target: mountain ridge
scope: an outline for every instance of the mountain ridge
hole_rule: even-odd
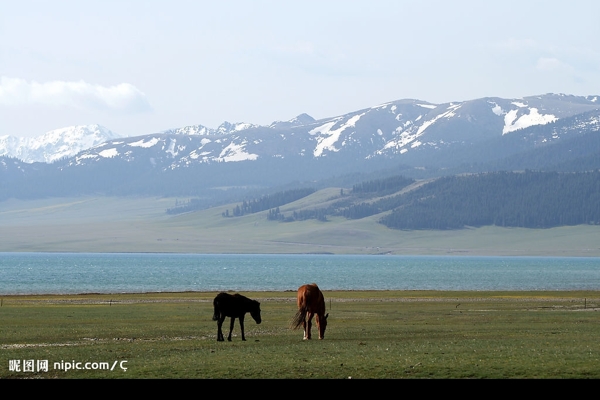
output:
[[[497,131],[502,123],[502,135],[532,126],[543,125],[580,113],[600,108],[599,96],[582,96],[547,94],[516,99],[504,99],[493,97],[441,104],[436,104],[414,99],[402,99],[351,112],[338,116],[317,120],[306,114],[301,114],[288,121],[277,121],[265,126],[249,123],[230,123],[226,121],[215,130],[198,124],[139,136],[159,135],[202,136],[226,136],[250,130],[290,130],[301,127],[314,127],[308,133],[314,137],[316,144],[311,150],[315,157],[340,150],[336,143],[348,129],[354,128],[356,123],[365,116],[369,124],[376,124],[368,114],[376,110],[389,111],[399,123],[392,127],[389,121],[382,120],[375,130],[383,143],[375,152],[380,155],[411,150],[406,146],[417,147],[424,144],[419,140],[428,129],[429,137],[437,137],[436,145],[443,143],[441,130],[447,130],[449,119],[465,120],[482,132]],[[12,136],[0,136],[0,156],[14,157],[26,162],[53,162],[61,158],[70,157],[104,143],[128,137],[118,135],[99,125],[89,125],[55,129],[35,138],[19,138]],[[239,161],[254,157],[249,154],[245,157],[240,152],[247,143],[242,142],[231,144],[238,149],[228,149],[236,153],[240,153],[239,157],[222,158],[218,161]],[[488,127],[476,121],[485,117]],[[490,118],[490,112],[498,118]],[[487,111],[481,104],[487,104]],[[345,140],[352,141],[352,135]]]
[[[145,135],[112,139],[49,163],[39,162],[28,164],[14,157],[0,157],[0,198],[96,194],[123,195],[199,196],[210,198],[223,195],[232,189],[266,188],[284,185],[294,181],[317,181],[356,173],[367,174],[385,170],[415,178],[424,178],[449,174],[530,168],[554,169],[554,158],[564,168],[576,171],[582,168],[593,169],[600,167],[600,143],[596,139],[600,130],[600,104],[597,96],[579,96],[548,94],[515,99],[489,97],[461,102],[434,104],[422,100],[406,99],[385,103],[334,117],[317,120],[303,113],[287,122],[276,121],[268,126],[225,123],[213,130],[197,125]]]

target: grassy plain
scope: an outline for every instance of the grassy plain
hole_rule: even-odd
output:
[[[288,323],[295,311],[294,292],[257,292],[244,294],[261,302],[263,321],[259,326],[248,316],[246,323],[246,343],[241,340],[237,321],[232,342],[216,342],[216,324],[212,319],[212,300],[216,293],[202,292],[178,293],[3,296],[0,305],[0,378],[339,378],[600,378],[600,292],[447,292],[425,291],[334,291],[325,293],[330,322],[324,340],[302,341],[302,331],[288,329]],[[10,370],[10,360],[48,360],[48,372],[19,372]],[[97,369],[65,369],[69,365],[78,362]],[[114,370],[99,369],[102,362]]]
[[[257,325],[248,317],[246,324],[247,342],[241,341],[237,322],[232,342],[216,343],[216,323],[211,320],[213,293],[122,294],[62,296],[0,296],[0,378],[432,378],[600,378],[599,292],[326,292],[331,321],[324,341],[302,341],[302,333],[286,328],[295,311],[294,292],[244,294],[262,301],[263,324]],[[0,202],[0,252],[30,251],[69,252],[284,253],[600,256],[600,226],[582,226],[537,230],[490,227],[445,231],[394,231],[377,223],[379,216],[354,220],[331,218],[328,222],[310,221],[287,223],[267,221],[265,212],[234,218],[221,217],[226,208],[231,211],[235,204],[174,216],[166,215],[165,210],[175,205],[175,199],[87,197]],[[339,189],[331,188],[280,208],[286,213],[327,203],[339,194]],[[10,360],[49,360],[48,372],[10,371]],[[72,362],[106,363],[115,369],[65,369]]]
[[[132,198],[87,197],[83,198],[59,198],[36,200],[11,200],[0,202],[0,252],[32,251],[51,252],[168,252],[191,253],[303,253],[366,254],[489,255],[600,256],[600,226],[585,225],[547,229],[524,229],[488,227],[443,231],[401,231],[389,229],[377,222],[381,215],[355,220],[335,217],[326,222],[312,220],[288,223],[268,221],[264,212],[239,217],[223,218],[222,213],[227,209],[231,211],[236,204],[231,204],[175,216],[166,214],[166,209],[175,206],[175,198]],[[315,193],[308,197],[281,207],[281,213],[321,206],[340,195],[340,188],[330,188]]]

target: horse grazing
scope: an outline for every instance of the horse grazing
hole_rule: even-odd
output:
[[[226,317],[231,317],[230,329],[227,341],[231,341],[235,318],[239,318],[242,336],[242,340],[245,341],[244,324],[245,315],[248,311],[257,324],[261,324],[261,315],[260,304],[258,301],[250,299],[237,293],[233,295],[227,293],[221,292],[215,298],[213,302],[214,309],[213,320],[217,322],[218,329],[217,336],[217,341],[224,341],[222,330],[222,325]]]
[[[316,323],[319,331],[319,339],[323,339],[327,325],[328,314],[325,314],[325,303],[323,294],[315,283],[300,286],[297,295],[297,302],[298,310],[289,326],[293,329],[297,329],[302,325],[304,329],[304,335],[303,339],[307,340],[311,339],[311,329],[313,316],[315,316]]]

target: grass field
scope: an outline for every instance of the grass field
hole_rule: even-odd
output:
[[[40,296],[3,296],[0,300],[0,378],[340,378],[600,378],[600,292],[452,292],[418,291],[337,291],[324,293],[330,318],[325,340],[302,341],[302,331],[288,329],[288,323],[295,311],[295,292],[260,292],[244,294],[261,302],[263,322],[257,326],[248,314],[246,321],[246,343],[241,340],[237,321],[232,342],[216,342],[216,324],[212,319],[212,300],[216,293],[177,293]],[[20,367],[33,360],[34,372],[15,371],[15,360],[20,360]],[[48,371],[37,371],[37,361],[48,360]]]
[[[163,198],[129,198],[87,197],[83,198],[46,199],[25,201],[15,200],[0,202],[0,252],[32,251],[51,252],[167,252],[190,253],[317,253],[352,254],[475,255],[600,256],[600,226],[586,225],[548,229],[517,229],[494,227],[473,228],[447,231],[401,231],[389,229],[377,222],[380,215],[358,220],[349,220],[337,217],[325,222],[313,220],[289,223],[268,221],[265,212],[233,218],[222,218],[222,213],[235,205],[227,205],[175,216],[167,215],[165,209],[175,206],[175,199]],[[280,208],[285,213],[325,204],[339,193],[339,187],[324,190]]]
[[[344,291],[325,293],[330,317],[325,340],[302,341],[302,332],[288,329],[288,322],[295,312],[295,292],[243,293],[262,302],[263,323],[257,326],[248,315],[246,323],[247,341],[242,343],[237,322],[232,342],[216,342],[216,323],[211,320],[213,293],[183,293],[52,296],[0,296],[0,378],[445,378],[600,378],[600,292],[464,292]],[[326,222],[313,220],[290,223],[267,221],[265,212],[234,218],[223,218],[221,214],[234,204],[176,216],[168,216],[164,210],[175,205],[175,199],[86,197],[65,199],[15,200],[0,202],[0,252],[32,251],[51,252],[287,253],[477,255],[600,256],[600,227],[590,225],[539,230],[490,227],[449,231],[394,231],[377,223],[378,216],[356,220],[333,218]],[[285,213],[328,202],[340,190],[331,188],[280,208]],[[47,371],[37,371],[37,361],[48,361]],[[33,372],[22,370],[33,362]]]

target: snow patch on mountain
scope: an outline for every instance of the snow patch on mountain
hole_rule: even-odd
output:
[[[228,162],[233,162],[251,160],[256,160],[259,156],[256,154],[251,154],[247,152],[245,148],[246,143],[245,141],[241,144],[236,144],[232,142],[227,145],[221,152],[218,158],[219,161]]]
[[[506,134],[514,131],[536,125],[544,125],[548,123],[554,122],[559,119],[551,114],[540,114],[537,108],[533,107],[529,109],[529,114],[524,114],[519,117],[519,109],[515,109],[507,112],[504,118],[505,123],[502,134]],[[517,105],[520,107],[527,107],[525,106]]]
[[[313,152],[314,157],[320,157],[325,150],[336,152],[341,149],[335,147],[335,143],[339,140],[340,136],[345,129],[355,127],[356,122],[366,113],[362,113],[351,117],[349,120],[336,129],[332,129],[340,119],[337,119],[329,122],[319,127],[313,129],[308,133],[311,135],[321,135],[316,137],[317,144]]]
[[[217,128],[216,133],[218,134],[225,135],[237,132],[248,129],[253,128],[259,127],[259,125],[252,124],[248,123],[230,123],[225,121]]]
[[[165,134],[195,136],[203,136],[226,135],[248,129],[259,127],[259,125],[248,123],[230,123],[225,120],[217,129],[213,129],[200,125],[192,125],[163,131],[160,133]]]
[[[312,124],[315,122],[315,119],[309,115],[304,113],[295,117],[288,121],[275,121],[269,125],[269,128],[278,129],[288,129],[294,127]]]
[[[171,155],[172,157],[176,157],[178,154],[180,150],[184,150],[185,148],[185,146],[177,146],[176,144],[176,140],[171,140],[166,150],[165,151],[166,153]]]
[[[462,103],[455,104],[450,103],[445,110],[432,118],[429,118],[423,121],[423,115],[419,115],[414,121],[408,120],[404,122],[394,130],[396,137],[385,144],[382,149],[375,152],[375,154],[382,154],[387,151],[396,149],[401,155],[409,150],[404,147],[410,144],[410,148],[415,148],[421,146],[423,142],[416,140],[420,137],[425,134],[426,130],[443,118],[449,119],[456,116],[456,112],[462,107]],[[423,104],[414,104],[418,106],[423,107]],[[429,106],[424,108],[432,109]],[[438,105],[433,108],[438,108]]]
[[[187,126],[179,128],[167,130],[162,132],[164,134],[182,135],[195,136],[202,136],[215,134],[215,131],[202,125],[190,125],[192,126]]]
[[[442,118],[450,118],[455,116],[455,111],[461,107],[461,104],[451,104],[447,109],[447,111],[438,115],[432,119],[421,124],[416,134],[416,138],[417,137],[421,136],[426,129],[433,124],[438,120]]]
[[[137,147],[148,148],[155,146],[159,141],[159,139],[155,137],[154,137],[146,141],[145,140],[147,139],[142,139],[138,141],[131,143],[129,143],[129,146],[133,147]]]
[[[107,149],[100,152],[99,153],[100,156],[106,158],[112,158],[118,156],[119,154],[116,148],[109,148],[111,149]]]
[[[500,106],[495,102],[488,101],[489,104],[494,106],[491,109],[494,114],[498,116],[502,116],[505,113],[501,106]]]

